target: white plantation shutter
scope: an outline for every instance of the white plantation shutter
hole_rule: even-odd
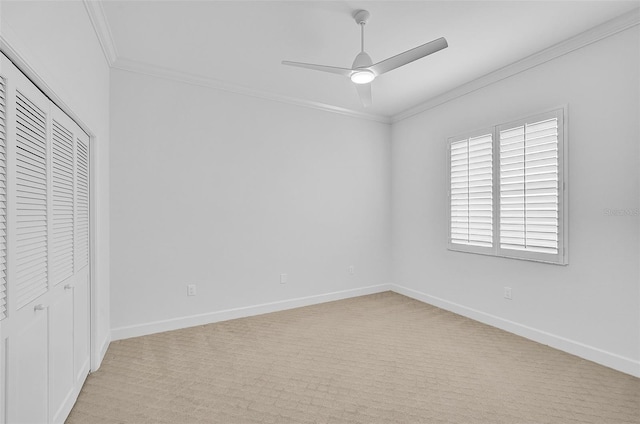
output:
[[[567,264],[566,227],[565,150],[564,131],[564,109],[554,111],[498,126],[466,136],[449,139],[449,249],[477,253],[562,264]]]
[[[47,262],[47,251],[48,247],[47,228],[47,115],[18,90],[16,96],[16,230],[15,237],[16,267],[15,271],[16,281],[15,299],[19,309],[48,290]]]
[[[464,139],[450,144],[450,239],[452,243],[461,244],[468,244],[469,238],[469,194],[468,171],[468,140]]]
[[[88,144],[83,140],[78,137],[76,141],[77,151],[76,174],[76,242],[75,249],[76,271],[81,269],[87,265],[89,260],[89,155]]]
[[[6,151],[7,134],[6,111],[6,85],[4,79],[0,76],[0,321],[6,317],[7,306],[6,301],[7,279],[6,280],[7,262],[7,203],[7,174]]]
[[[562,110],[521,121],[499,126],[498,131],[500,150],[499,204],[500,224],[499,248],[502,255],[563,263],[563,224],[562,220],[563,202],[562,154],[563,150],[563,127]]]
[[[493,141],[492,131],[487,131],[473,136],[455,139],[450,139],[450,149],[449,153],[450,163],[450,235],[449,244],[450,248],[471,251],[493,248]]]
[[[74,151],[73,134],[54,118],[52,128],[52,227],[51,250],[51,280],[54,285],[63,281],[74,274]]]

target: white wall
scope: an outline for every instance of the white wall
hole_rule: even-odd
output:
[[[605,216],[604,209],[633,209],[639,207],[640,170],[639,133],[639,31],[636,27],[394,124],[392,130],[392,226],[394,283],[407,288],[405,292],[439,305],[610,365],[640,375],[640,335],[639,216]],[[564,104],[569,106],[569,266],[560,266],[447,251],[447,215],[446,137],[535,113]],[[513,287],[513,301],[503,299],[503,286]]]
[[[92,323],[96,331],[92,362],[94,367],[98,365],[108,344],[110,331],[109,312],[109,68],[85,8],[82,2],[36,2],[29,1],[15,2],[3,0],[0,4],[0,32],[3,38],[44,81],[64,103],[68,105],[95,137],[94,154],[97,159],[94,169],[96,204],[96,261],[94,286],[97,312],[97,322]]]
[[[390,283],[390,130],[389,125],[113,69],[111,101],[111,224],[112,302],[111,319],[115,339],[234,316],[215,312]],[[186,284],[197,284],[198,296],[187,297]],[[279,273],[288,273],[288,284],[279,284]],[[277,304],[276,309],[299,304],[294,302]],[[348,265],[355,265],[355,276],[347,272]],[[208,313],[202,320],[187,318]],[[344,295],[363,293],[356,290]]]

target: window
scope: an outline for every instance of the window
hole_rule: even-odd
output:
[[[566,187],[564,176],[566,159],[565,142],[564,109],[560,109],[448,139],[449,194],[449,249],[460,251],[563,264],[567,264],[566,233]]]

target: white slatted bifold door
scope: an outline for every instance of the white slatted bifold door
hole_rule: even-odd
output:
[[[65,421],[88,374],[89,368],[90,312],[89,197],[89,138],[76,123],[50,100],[2,54],[0,56],[0,424],[17,423],[56,423]]]
[[[73,275],[74,269],[74,135],[65,124],[54,118],[52,129],[52,223],[52,238],[51,242],[52,254],[51,272],[53,284],[58,284]]]
[[[6,105],[6,94],[4,78],[0,77],[0,320],[5,319],[7,308],[6,301],[7,279],[7,219],[7,157],[6,153],[7,139],[7,127],[6,116],[7,112]]]
[[[562,263],[563,230],[562,209],[563,181],[562,177],[563,139],[563,114],[558,111],[499,126],[497,131],[499,139],[500,152],[499,203],[499,224],[500,228],[499,245],[500,255]]]
[[[49,184],[48,151],[50,131],[49,100],[23,75],[9,62],[0,57],[2,64],[0,71],[5,79],[6,111],[7,213],[7,316],[0,324],[4,350],[4,363],[0,365],[5,370],[4,407],[6,423],[31,422],[38,423],[47,422],[49,418],[49,346],[51,342],[49,338],[50,320],[48,308],[52,294],[48,278],[48,235],[49,227],[48,198]]]
[[[450,228],[449,247],[455,250],[489,252],[493,250],[493,135],[491,130],[480,132],[467,137],[449,139],[450,188],[449,204]]]
[[[46,292],[48,287],[48,261],[47,183],[47,113],[35,104],[18,89],[16,95],[16,244],[16,301],[19,309]]]
[[[77,231],[75,255],[76,261],[76,272],[87,266],[89,259],[89,151],[87,142],[77,137],[77,150],[76,181],[77,187],[76,192],[76,206],[77,204],[76,216],[77,222],[76,227]]]

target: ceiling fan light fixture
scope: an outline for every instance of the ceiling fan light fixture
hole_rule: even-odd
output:
[[[351,81],[357,84],[364,84],[369,83],[375,79],[375,75],[372,71],[366,70],[357,70],[352,73],[350,77]]]

